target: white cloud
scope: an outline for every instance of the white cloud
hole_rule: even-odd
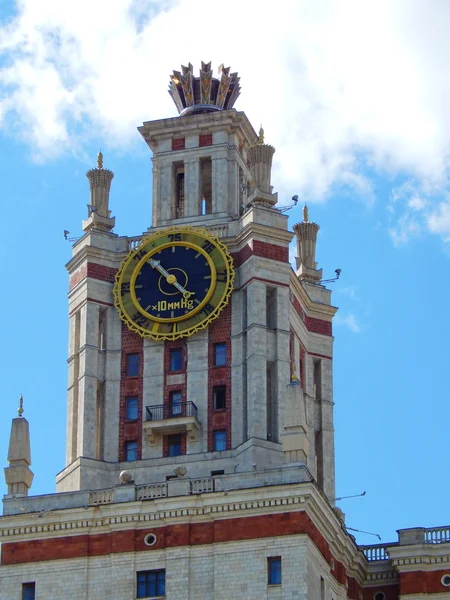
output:
[[[333,188],[348,188],[371,204],[375,196],[366,172],[368,168],[392,175],[406,175],[422,185],[446,191],[450,140],[450,82],[447,75],[450,40],[445,24],[450,20],[450,4],[431,0],[425,4],[408,0],[324,0],[312,3],[307,0],[282,0],[277,9],[255,0],[221,2],[200,0],[79,0],[75,4],[58,0],[20,0],[16,17],[0,29],[0,123],[10,134],[22,136],[40,161],[63,152],[80,152],[87,137],[101,138],[102,147],[126,148],[138,140],[136,128],[142,121],[176,115],[167,91],[169,72],[190,60],[197,70],[202,59],[216,66],[224,61],[241,75],[242,95],[235,107],[246,112],[256,126],[263,122],[267,141],[276,145],[275,174],[280,197],[290,198],[293,190],[309,199],[324,199]],[[428,224],[429,230],[442,235],[446,212],[436,205]],[[418,197],[408,210],[422,212]],[[408,221],[405,231],[414,231],[414,226]],[[399,239],[410,234],[395,233]]]
[[[362,330],[360,325],[357,320],[356,316],[352,312],[348,312],[344,317],[339,311],[334,318],[333,323],[337,326],[344,326],[350,329],[354,333],[360,333]]]

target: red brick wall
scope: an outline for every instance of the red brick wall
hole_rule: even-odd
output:
[[[186,382],[187,349],[186,342],[182,340],[177,340],[175,341],[166,341],[164,344],[164,385],[163,402],[165,407],[169,410],[170,404],[170,393],[174,391],[181,391],[182,395],[182,402],[188,402]],[[170,372],[170,349],[179,348],[182,350],[182,369],[175,372]],[[175,384],[169,385],[167,382],[167,376],[176,374],[183,374],[185,375],[183,384]],[[163,456],[168,457],[168,437],[163,435]],[[182,454],[186,454],[187,450],[187,445],[186,434],[183,434],[181,440]]]
[[[449,593],[449,588],[442,585],[441,580],[442,576],[446,574],[450,574],[450,569],[448,568],[444,570],[428,571],[416,571],[400,573],[400,595],[416,594]]]
[[[238,267],[246,261],[250,256],[254,255],[286,263],[289,261],[289,251],[288,247],[279,246],[275,244],[264,242],[257,240],[253,240],[237,252],[232,254],[235,266]]]
[[[113,283],[115,280],[116,269],[95,263],[89,262],[83,265],[70,277],[69,288],[71,290],[83,280],[87,277]]]
[[[385,594],[386,600],[398,600],[399,594],[399,584],[387,585],[383,585],[379,584],[381,585],[371,587],[367,587],[363,588],[363,600],[373,600],[374,596],[377,592],[381,592]]]
[[[185,149],[185,138],[178,138],[176,139],[172,139],[172,151]]]
[[[305,324],[306,327],[309,331],[329,336],[332,336],[332,323],[333,322],[307,316],[304,312],[302,308],[298,299],[294,297],[292,304],[295,310]]]
[[[213,142],[211,133],[207,134],[200,134],[199,137],[199,145],[200,147],[211,146]]]
[[[119,460],[125,460],[125,442],[137,440],[138,444],[138,459],[142,458],[142,432],[143,410],[142,402],[143,400],[143,339],[137,334],[129,330],[124,323],[122,325],[122,343],[121,366],[120,401],[119,432]],[[126,421],[126,397],[138,396],[138,417],[137,421]],[[127,359],[127,354],[139,354],[139,375],[136,377],[127,377],[126,373]]]
[[[227,449],[231,449],[231,417],[232,413],[231,390],[231,311],[231,300],[217,319],[208,327],[208,339],[209,343],[208,352],[208,450],[213,452],[213,432],[216,430],[226,430],[226,437]],[[213,386],[226,385],[226,410],[214,410],[213,403]],[[227,362],[226,366],[218,367],[214,367],[214,343],[226,342],[227,346]]]

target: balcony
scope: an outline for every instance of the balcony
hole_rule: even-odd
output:
[[[187,437],[190,442],[198,441],[200,429],[200,424],[197,418],[197,407],[194,402],[189,401],[170,405],[155,405],[146,407],[146,419],[143,425],[143,428],[147,436],[150,445],[157,445],[159,436],[180,433],[187,433]]]

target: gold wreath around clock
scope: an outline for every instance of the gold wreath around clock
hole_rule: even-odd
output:
[[[235,275],[232,259],[225,245],[215,236],[206,230],[192,227],[174,227],[144,237],[137,248],[133,249],[124,260],[117,274],[113,291],[115,305],[121,318],[130,330],[142,336],[156,340],[173,340],[188,336],[204,328],[216,318],[227,304],[232,293]]]

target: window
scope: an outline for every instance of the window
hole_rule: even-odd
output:
[[[127,441],[129,442],[125,442],[125,461],[134,461],[138,459],[137,452],[138,450],[138,446],[137,441]]]
[[[126,420],[137,420],[138,418],[138,398],[136,397],[128,397],[130,398],[126,398]]]
[[[26,583],[22,584],[22,600],[35,600],[35,584],[34,582],[32,583]]]
[[[226,472],[223,470],[214,470],[212,471],[211,472],[211,476],[219,476],[224,474]]]
[[[137,598],[145,598],[159,596],[165,596],[165,569],[159,570],[137,572]]]
[[[126,360],[126,372],[127,376],[132,377],[138,376],[139,374],[139,355],[137,354],[128,354]]]
[[[213,447],[214,451],[221,451],[226,450],[226,430],[217,430],[213,432]]]
[[[266,325],[268,329],[273,330],[277,328],[276,320],[277,314],[277,289],[266,287]]]
[[[213,389],[213,406],[214,410],[220,410],[226,408],[226,386],[214,386]]]
[[[182,370],[182,349],[180,348],[174,348],[176,349],[171,349],[169,353],[169,368],[170,372],[178,371]]]
[[[218,343],[214,344],[214,366],[225,366],[227,362],[226,358],[226,343],[222,342],[224,343]]]
[[[268,585],[279,585],[282,583],[281,566],[281,557],[268,557]]]
[[[179,434],[175,434],[173,435],[169,435],[168,438],[168,456],[171,457],[182,455],[181,439],[181,435]]]
[[[182,413],[182,392],[180,391],[175,391],[170,393],[170,410],[171,416],[181,415]]]

